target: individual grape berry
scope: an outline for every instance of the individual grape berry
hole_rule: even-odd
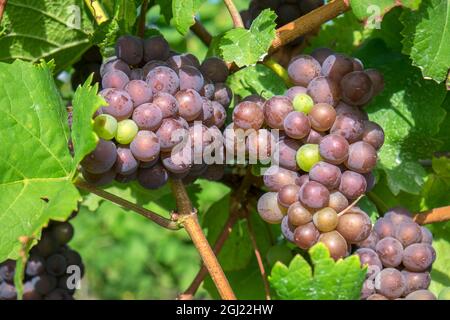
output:
[[[319,145],[319,152],[321,157],[327,161],[333,164],[337,165],[343,163],[347,159],[349,150],[349,145],[347,141],[343,136],[336,134],[331,134],[324,137],[321,141]]]
[[[373,250],[369,248],[360,248],[354,252],[358,255],[360,260],[361,266],[367,265],[368,267],[368,271],[366,275],[366,278],[370,278],[374,276],[383,269],[382,263],[381,262],[376,252]]]
[[[117,157],[116,148],[115,144],[111,141],[107,141],[99,139],[96,149],[86,156],[81,162],[81,164],[88,172],[96,174],[101,174],[106,172],[111,169],[115,162]]]
[[[166,67],[170,67],[169,66],[166,62],[158,60],[153,60],[148,62],[142,67],[143,79],[141,80],[146,80],[148,73],[154,69],[154,68],[162,66]]]
[[[334,51],[330,49],[326,48],[317,48],[312,51],[311,56],[313,57],[322,65],[323,63],[329,56],[334,54]]]
[[[328,189],[319,183],[313,181],[309,181],[302,186],[300,190],[299,198],[301,202],[309,208],[317,209],[322,208],[328,205],[329,199],[329,193]]]
[[[118,182],[124,184],[130,183],[131,182],[135,180],[136,180],[137,176],[137,170],[128,175],[116,174],[114,179]]]
[[[296,159],[296,154],[301,145],[299,141],[285,137],[277,142],[274,154],[278,155],[278,161],[280,166],[291,171],[295,171],[299,170]]]
[[[117,151],[117,159],[114,167],[116,172],[121,175],[125,175],[126,176],[131,174],[137,170],[139,166],[139,162],[136,160],[131,151],[129,147],[125,146],[118,146]]]
[[[340,81],[347,74],[353,71],[353,62],[350,58],[340,54],[332,54],[326,58],[322,65],[321,74],[335,81]]]
[[[104,173],[100,174],[94,174],[89,172],[83,167],[81,167],[81,172],[83,177],[85,181],[95,186],[104,186],[109,184],[113,182],[116,177],[116,173],[115,170],[111,169]]]
[[[35,286],[32,280],[31,280],[24,282],[23,291],[23,300],[42,300],[42,295],[37,292],[35,288]]]
[[[137,179],[140,184],[145,188],[150,189],[157,189],[165,185],[168,180],[168,174],[165,168],[161,164],[157,163],[157,164],[150,168],[141,168],[138,170]]]
[[[418,290],[423,290],[428,288],[431,282],[431,277],[429,272],[423,272],[419,273],[415,272],[411,272],[404,270],[400,273],[402,273],[405,279],[406,284],[405,289],[403,293],[404,297],[411,293]]]
[[[341,176],[341,180],[339,188],[339,191],[343,194],[349,199],[352,200],[357,198],[362,195],[366,192],[367,184],[365,178],[361,174],[351,171],[344,171]]]
[[[418,290],[408,294],[405,298],[405,300],[436,300],[436,296],[431,292],[428,290]]]
[[[123,90],[128,83],[129,83],[129,79],[127,75],[123,72],[119,70],[113,70],[109,71],[103,76],[102,81],[102,88],[106,89],[107,88],[113,88]]]
[[[348,254],[348,247],[347,243],[343,237],[336,231],[333,231],[321,234],[318,241],[324,244],[328,248],[330,252],[330,256],[335,260],[346,257]]]
[[[136,136],[130,144],[130,149],[134,157],[138,160],[147,162],[157,158],[160,152],[160,141],[155,133],[148,131],[143,130],[138,132]]]
[[[134,121],[130,119],[126,119],[119,122],[118,123],[117,131],[116,133],[115,140],[120,144],[129,144],[135,137],[138,132],[139,129],[137,125]]]
[[[111,88],[102,90],[99,94],[104,98],[107,104],[101,110],[103,114],[108,114],[114,117],[118,121],[126,119],[130,117],[133,111],[133,104],[132,100],[130,96],[126,91]]]
[[[300,86],[307,87],[310,82],[315,78],[320,75],[321,69],[321,64],[312,57],[307,55],[300,55],[293,58],[288,67],[288,73],[291,80],[294,84]]]
[[[140,38],[129,35],[125,35],[118,38],[115,48],[115,53],[117,57],[125,62],[130,65],[138,65],[142,61],[144,53],[143,50],[143,43]]]
[[[326,207],[316,212],[313,216],[313,220],[314,224],[319,231],[322,232],[329,232],[335,229],[338,224],[338,217],[336,212],[333,208]]]
[[[13,283],[14,279],[16,264],[17,263],[13,260],[7,260],[1,264],[0,265],[0,279],[1,279],[6,282]]]
[[[398,267],[402,262],[403,254],[403,248],[401,243],[397,239],[390,237],[385,237],[378,242],[376,246],[376,251],[380,259],[385,267],[393,267],[391,268]]]
[[[15,288],[14,285],[5,282],[1,282],[3,283],[0,283],[0,300],[16,300],[17,296],[17,293]]]
[[[300,188],[299,186],[294,184],[289,184],[291,185],[286,185],[281,188],[278,192],[278,200],[279,204],[286,208],[288,208],[294,203],[298,201]]]
[[[294,241],[297,246],[302,249],[306,250],[313,246],[315,244],[316,244],[319,239],[320,235],[320,233],[311,221],[309,223],[299,226],[295,228],[294,235]]]
[[[163,66],[158,66],[160,67],[156,67],[149,72],[146,77],[146,81],[150,87],[153,93],[160,92],[165,92],[174,95],[179,88],[180,82],[179,78],[175,71],[167,67]]]
[[[373,88],[373,94],[374,96],[379,94],[384,88],[384,79],[382,74],[378,71],[374,69],[369,69],[365,70],[365,72],[370,78],[372,82]]]
[[[58,250],[58,246],[57,243],[53,237],[51,233],[42,233],[41,239],[38,242],[34,248],[33,246],[32,253],[35,254],[39,255],[45,258],[54,253]]]
[[[366,279],[363,284],[363,286],[361,292],[360,300],[365,300],[370,296],[374,295],[375,293],[375,289],[374,280],[372,279]]]
[[[314,106],[309,114],[309,118],[311,123],[311,127],[320,132],[326,131],[330,129],[335,121],[336,117],[336,111],[331,105],[323,103],[319,103]]]
[[[152,103],[158,107],[161,111],[162,115],[163,118],[167,118],[176,116],[178,114],[179,106],[178,102],[175,97],[170,94],[163,92],[159,92],[153,97],[153,101]]]
[[[266,122],[269,127],[276,129],[283,129],[283,123],[285,118],[293,109],[292,103],[287,97],[281,96],[274,96],[265,102],[264,107],[264,117]]]
[[[374,230],[380,239],[387,237],[394,237],[395,233],[395,227],[391,220],[389,218],[385,217],[377,220],[374,226]]]
[[[338,188],[340,183],[341,175],[341,170],[336,166],[323,161],[319,161],[313,166],[309,172],[309,176],[310,180],[315,181],[320,183],[326,187],[330,190]]]
[[[301,140],[305,144],[320,144],[320,143],[325,135],[323,133],[316,131],[313,129],[311,129],[309,135]]]
[[[276,18],[277,25],[284,25],[292,21],[301,16],[301,11],[298,5],[287,3],[282,3],[276,10],[277,20]]]
[[[268,101],[261,96],[257,94],[253,94],[244,98],[241,102],[247,101],[256,103],[262,110],[265,103],[266,101]]]
[[[245,101],[240,103],[234,108],[232,116],[233,121],[236,127],[246,130],[251,128],[257,130],[261,128],[264,122],[264,114],[261,108],[254,102]]]
[[[334,209],[338,213],[342,211],[347,208],[349,204],[348,200],[341,192],[337,191],[333,191],[331,192],[330,193],[330,197],[328,205],[329,207]]]
[[[72,225],[68,222],[61,222],[59,223],[55,223],[52,227],[51,231],[52,231],[53,238],[55,239],[58,244],[63,245],[68,243],[73,237],[74,233],[74,229]]]
[[[163,151],[169,151],[175,146],[182,142],[184,138],[187,134],[186,130],[180,122],[172,118],[165,118],[156,133],[157,137],[158,137],[162,152]]]
[[[132,80],[125,86],[125,90],[130,96],[133,102],[133,106],[136,108],[138,106],[151,101],[152,97],[152,93],[151,89],[148,84],[144,81],[140,80]]]
[[[204,77],[204,83],[202,88],[200,89],[199,93],[204,97],[208,99],[213,99],[215,90],[215,86],[208,78]]]
[[[140,80],[141,81],[145,79],[143,72],[144,72],[142,68],[136,68],[132,69],[130,74],[129,77],[130,81],[136,80]]]
[[[161,36],[154,36],[149,38],[144,41],[144,49],[143,58],[146,63],[153,60],[159,60],[164,61],[168,59],[170,50],[168,42]]]
[[[277,166],[273,165],[265,171],[263,178],[265,186],[271,191],[277,192],[284,186],[290,184],[295,184],[296,180],[299,176],[297,172],[288,170]]]
[[[281,231],[284,237],[284,238],[293,243],[294,243],[294,235],[295,227],[289,223],[288,218],[288,216],[284,216],[281,223]]]
[[[377,292],[382,295],[390,299],[395,299],[401,297],[405,289],[406,284],[403,276],[401,272],[395,269],[391,268],[387,268],[378,273],[375,279],[375,287]]]
[[[377,153],[375,149],[371,145],[367,143],[362,141],[358,141],[350,145],[349,150],[348,157],[345,163],[346,167],[356,172],[363,174],[368,173],[372,171],[376,165],[377,161]]]
[[[202,111],[203,102],[201,97],[198,92],[192,89],[188,89],[179,91],[174,95],[177,100],[179,105],[179,113],[181,117],[183,117],[187,121],[193,121],[199,116]]]
[[[364,174],[363,175],[366,180],[367,188],[366,187],[366,192],[368,192],[372,191],[375,186],[376,180],[375,176],[372,171],[368,173]]]
[[[54,276],[60,276],[64,274],[66,272],[67,264],[66,260],[64,256],[60,254],[54,254],[47,258],[46,263],[46,270],[49,275]]]
[[[363,123],[368,120],[368,116],[366,112],[361,108],[354,106],[349,105],[341,101],[338,104],[335,108],[335,109],[337,116],[342,115],[348,114],[352,115],[357,119],[363,122]]]
[[[162,122],[163,116],[161,109],[154,103],[145,103],[135,108],[132,115],[132,119],[136,124],[140,130],[147,130],[154,131],[158,129]]]
[[[366,300],[389,300],[388,298],[380,294],[375,293],[375,294],[370,295]]]
[[[366,239],[370,234],[372,228],[372,224],[370,219],[366,213],[361,210],[356,210],[353,207],[352,211],[346,213],[341,216],[338,223],[336,229],[344,238],[348,243],[353,244],[358,243]]]
[[[421,231],[421,234],[422,238],[421,242],[424,243],[430,244],[431,245],[433,240],[433,236],[429,229],[423,226],[420,227]]]
[[[299,93],[294,96],[291,100],[292,100],[292,104],[295,111],[301,112],[305,114],[309,114],[311,111],[314,105],[314,101],[313,100],[305,91],[304,93]]]
[[[201,65],[200,69],[203,74],[210,79],[215,83],[221,83],[225,82],[229,74],[229,71],[227,66],[223,60],[219,58],[215,57],[210,57],[205,59]]]
[[[275,145],[275,139],[269,130],[264,129],[260,129],[260,130],[252,132],[248,135],[246,142],[246,148],[248,152],[248,159],[252,161],[266,161],[270,159],[272,155],[272,149]]]
[[[100,69],[100,74],[102,78],[107,72],[115,70],[119,70],[123,72],[128,76],[130,76],[131,72],[131,70],[128,64],[121,60],[116,57],[112,57],[104,62],[101,66]]]
[[[290,99],[292,102],[296,96],[302,94],[306,94],[307,90],[305,87],[299,86],[293,86],[286,91],[284,95]],[[294,108],[295,110],[295,105]]]
[[[404,222],[400,224],[395,228],[395,238],[400,241],[405,248],[410,245],[414,243],[418,243],[421,242],[422,238],[422,233],[420,227],[417,223],[413,222]]]
[[[29,258],[26,265],[25,272],[26,276],[31,277],[33,277],[43,273],[45,270],[45,260],[40,256],[36,254],[32,254]],[[1,275],[0,278],[2,278]]]
[[[331,79],[326,77],[321,76],[312,80],[309,84],[307,88],[307,93],[313,100],[315,104],[320,103],[326,103],[333,106],[336,106],[340,99],[340,89],[337,83]]]
[[[199,116],[197,117],[195,121],[200,121],[204,124],[208,126],[210,126],[214,125],[213,120],[214,122],[213,116],[214,110],[212,102],[208,99],[204,97],[202,97],[202,109]]]
[[[354,71],[345,75],[340,82],[343,101],[347,103],[352,105],[356,105],[360,106],[366,104],[372,97],[373,93],[373,89],[372,82],[370,78],[365,72],[361,71]]]
[[[362,140],[367,143],[371,145],[377,150],[379,150],[384,143],[385,138],[383,129],[380,126],[374,122],[370,121],[364,121],[364,129],[362,137]]]
[[[94,130],[98,137],[103,139],[106,140],[110,140],[114,138],[116,134],[117,130],[117,120],[112,116],[108,114],[101,114],[94,118]]]
[[[273,224],[281,223],[282,220],[285,215],[286,211],[283,207],[279,205],[277,198],[277,192],[267,192],[260,197],[257,204],[257,210],[262,219],[267,222]]]
[[[306,172],[309,172],[314,165],[320,161],[321,161],[321,157],[319,151],[319,146],[316,144],[305,144],[298,149],[296,156],[296,160],[299,167],[301,169]]]
[[[395,207],[390,209],[385,213],[384,218],[385,219],[390,220],[394,226],[400,225],[401,223],[408,222],[414,222],[411,214],[407,209],[400,207]]]
[[[172,174],[179,174],[188,173],[192,165],[192,158],[190,152],[186,152],[184,149],[179,151],[170,153],[166,153],[161,155],[161,161],[165,169]]]
[[[213,100],[219,102],[224,108],[228,108],[230,104],[233,97],[233,94],[231,90],[226,84],[222,83],[216,83],[215,85],[215,89],[213,97]]]
[[[364,65],[362,61],[360,59],[353,57],[352,59],[351,57],[353,64],[353,71],[363,71],[364,69]]]
[[[420,243],[415,243],[407,247],[406,247],[403,253],[403,258],[402,262],[404,266],[408,271],[419,272],[423,272],[427,270],[432,264],[434,260],[434,256],[435,254],[434,250],[431,245]]]
[[[369,248],[373,250],[377,249],[376,248],[376,244],[378,243],[379,239],[378,235],[374,232],[373,228],[369,235],[366,239],[356,244],[360,248]]]
[[[225,123],[226,119],[226,112],[225,108],[221,104],[216,101],[212,101],[213,113],[212,121],[213,125],[217,127],[218,128],[222,128]]]
[[[204,84],[204,80],[203,76],[199,70],[191,66],[184,66],[179,69],[178,73],[180,82],[180,90],[192,89],[198,92],[202,89]]]
[[[306,115],[303,112],[291,111],[285,118],[283,122],[283,127],[287,135],[292,138],[297,139],[301,139],[308,135],[311,129],[310,121]]]
[[[173,69],[177,73],[181,67],[186,66],[194,67],[198,69],[199,67],[189,54],[176,54],[167,59],[167,63],[169,67]]]
[[[329,133],[342,135],[350,143],[356,142],[361,139],[364,132],[364,126],[362,121],[355,116],[351,114],[342,114],[337,116],[335,121]]]
[[[287,212],[288,220],[291,225],[295,226],[299,226],[304,225],[312,221],[312,215],[309,210],[302,206],[300,202],[297,201],[290,205]]]

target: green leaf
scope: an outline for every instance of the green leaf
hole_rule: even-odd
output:
[[[357,206],[358,206],[365,212],[366,212],[371,219],[372,223],[376,223],[374,222],[379,218],[379,214],[377,209],[374,203],[366,196],[365,196],[358,202]]]
[[[249,30],[241,28],[235,28],[226,32],[221,39],[220,48],[224,60],[231,62],[235,62],[238,67],[253,65],[265,57],[270,46],[276,35],[275,29],[276,25],[275,21],[276,17],[275,13],[267,8],[253,21]]]
[[[98,139],[98,138],[93,129],[94,122],[92,118],[97,109],[103,106],[107,105],[103,98],[97,94],[98,88],[98,83],[91,87],[92,75],[83,85],[78,87],[74,95],[72,103],[73,105],[73,118],[71,134],[75,153],[74,158],[75,164],[79,164],[82,159],[88,154],[95,149]]]
[[[433,242],[433,246],[436,251],[436,260],[433,264],[431,275],[432,281],[430,286],[430,290],[437,295],[438,295],[443,288],[450,286],[450,271],[449,267],[450,263],[450,222],[442,222],[444,223],[439,223],[429,226],[434,238]]]
[[[438,150],[440,142],[434,137],[438,133],[439,127],[445,116],[445,112],[441,107],[446,95],[445,88],[429,81],[424,82],[419,71],[410,65],[410,61],[403,55],[388,49],[383,41],[379,39],[373,39],[365,44],[356,54],[370,68],[376,68],[384,74],[386,85],[384,91],[370,103],[367,109],[370,119],[381,125],[385,131],[386,141],[379,153],[379,167],[386,173],[389,186],[395,195],[402,191],[415,194],[419,194],[427,173],[417,160],[429,157],[433,152]]]
[[[162,15],[163,15],[167,24],[169,24],[173,16],[172,7],[172,0],[156,0],[156,5],[157,3],[160,7],[161,16]]]
[[[405,0],[401,1],[395,0],[350,0],[352,10],[357,17],[362,20],[368,18],[375,22],[376,20],[380,19],[388,12],[392,9],[397,6],[402,6],[413,9],[417,9],[419,6],[422,0]]]
[[[279,262],[276,263],[271,272],[269,279],[271,285],[280,299],[287,300],[355,300],[359,299],[363,282],[365,278],[366,270],[361,268],[359,258],[353,255],[342,260],[341,259],[336,262],[330,257],[329,252],[324,244],[318,243],[309,250],[309,254],[312,262],[313,268],[308,263],[302,256],[298,255],[291,261],[289,267]]]
[[[20,60],[10,64],[0,63],[0,145],[0,207],[0,261],[10,258],[17,259],[20,248],[19,236],[37,237],[41,229],[50,219],[65,220],[76,207],[80,197],[78,192],[71,182],[75,167],[68,148],[69,131],[67,121],[67,112],[55,85],[51,71],[46,63],[36,66]]]
[[[201,5],[202,1],[200,0],[172,0],[172,9],[173,17],[172,22],[175,27],[180,33],[184,35],[188,32],[190,27],[195,23],[195,15],[199,9]]]
[[[424,77],[433,79],[438,82],[445,81],[450,65],[450,4],[448,0],[423,0],[420,10],[416,11],[411,11],[405,10],[401,17],[401,20],[405,27],[402,33],[404,37],[403,44],[403,53],[410,55],[414,65],[420,68]]]
[[[57,71],[64,69],[79,59],[82,54],[91,46],[90,37],[94,30],[94,20],[87,10],[82,0],[63,0],[59,1],[45,0],[9,0],[1,25],[5,28],[4,32],[0,37],[0,61],[10,62],[16,59],[20,59],[35,62],[41,59],[49,60],[54,59]]]
[[[259,94],[267,99],[275,95],[280,95],[284,94],[287,88],[282,79],[269,68],[261,64],[257,64],[257,65],[244,68],[234,73],[227,78],[227,83],[236,95],[243,97],[253,94]]]

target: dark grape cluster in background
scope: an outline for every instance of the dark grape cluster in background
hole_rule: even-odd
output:
[[[82,56],[80,60],[73,65],[74,71],[72,75],[71,82],[72,86],[75,91],[80,84],[81,86],[92,73],[93,76],[93,82],[101,82],[100,70],[102,62],[102,56],[100,52],[100,48],[96,46],[93,46],[85,52]]]
[[[284,236],[305,251],[319,241],[329,247],[332,258],[337,259],[350,255],[351,245],[367,239],[371,230],[371,221],[366,213],[354,206],[344,214],[339,214],[359,197],[372,188],[374,181],[372,172],[377,162],[377,152],[384,143],[384,133],[381,127],[368,119],[364,106],[383,89],[383,77],[378,71],[364,68],[361,61],[320,47],[310,55],[300,55],[293,58],[288,66],[288,74],[294,85],[282,96],[275,96],[265,101],[259,97],[251,96],[236,106],[233,113],[233,127],[258,130],[258,139],[247,139],[248,152],[266,150],[268,155],[275,152],[279,155],[278,163],[273,163],[264,175],[264,183],[268,190],[258,201],[258,211],[262,218],[269,223],[280,223]],[[269,135],[267,129],[280,129],[279,141],[263,139]]]
[[[360,298],[370,300],[383,300],[404,298],[408,300],[436,300],[434,294],[427,290],[431,282],[430,271],[436,256],[435,250],[432,246],[433,236],[428,229],[415,223],[409,211],[403,208],[393,208],[376,222],[368,238],[357,245],[358,249],[354,252],[360,257],[361,265],[368,265],[368,270]]]
[[[81,277],[84,275],[84,266],[80,255],[68,246],[68,242],[72,239],[74,232],[72,225],[68,222],[60,222],[52,221],[47,228],[43,229],[41,238],[37,244],[31,249],[28,260],[25,267],[25,274],[23,286],[23,300],[74,300],[73,296],[75,292],[74,286],[77,280],[82,280],[73,278],[74,272],[68,268],[71,266],[77,268]],[[0,300],[17,300],[17,295],[14,280],[16,261],[8,260],[0,264]]]
[[[116,46],[116,56],[105,61],[101,68],[101,95],[108,104],[95,113],[94,128],[100,140],[95,150],[82,161],[82,174],[87,181],[96,185],[103,185],[115,180],[125,183],[136,179],[144,187],[150,189],[159,188],[167,182],[169,174],[190,183],[200,176],[211,179],[220,179],[224,168],[220,165],[207,165],[203,163],[193,163],[193,159],[207,148],[219,144],[222,149],[222,134],[220,130],[226,119],[226,110],[232,101],[232,92],[225,83],[229,72],[226,64],[220,58],[210,57],[201,62],[192,54],[179,54],[171,51],[166,40],[160,36],[154,36],[144,40],[133,36],[123,36],[118,39]],[[182,152],[172,152],[175,147],[185,142],[188,136],[193,141],[200,141],[196,146],[192,145],[190,159]],[[202,147],[197,151],[198,144]]]

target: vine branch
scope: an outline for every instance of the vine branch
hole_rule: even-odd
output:
[[[414,221],[421,225],[422,225],[441,222],[448,221],[450,220],[450,206],[446,206],[444,207],[436,208],[414,215]]]
[[[190,200],[182,181],[178,179],[171,179],[171,187],[176,200],[179,217],[179,221],[185,228],[192,240],[216,286],[222,299],[227,300],[237,300],[228,281],[222,269],[201,228],[198,221],[197,215],[193,208]]]
[[[332,19],[349,10],[350,8],[348,0],[334,0],[323,6],[321,6],[307,14],[277,29],[276,33],[276,37],[272,43],[269,53],[275,51],[279,48],[310,32],[319,27],[324,23]]]
[[[95,19],[97,24],[99,25],[107,21],[109,18],[101,3],[97,0],[85,0],[85,2],[88,8],[91,12]]]
[[[7,0],[0,0],[0,22],[2,21],[3,15],[7,4]]]
[[[149,2],[149,0],[144,0],[141,6],[139,19],[138,24],[138,31],[137,33],[140,38],[143,38],[145,34],[146,19],[146,15],[148,10]]]
[[[240,14],[233,1],[231,0],[224,0],[224,2],[230,14],[235,28],[245,28],[243,23],[242,18]]]
[[[100,197],[110,201],[122,207],[133,211],[145,217],[163,227],[170,230],[177,230],[181,229],[180,225],[176,222],[161,216],[154,212],[137,205],[113,194],[106,191],[100,189],[86,182],[81,180],[75,181],[75,186],[81,189],[89,192],[95,194]]]
[[[207,46],[209,46],[211,44],[212,40],[212,36],[200,21],[196,18],[195,19],[195,23],[190,28],[193,33]]]

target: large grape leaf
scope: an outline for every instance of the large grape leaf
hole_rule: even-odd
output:
[[[438,295],[443,288],[450,286],[450,254],[449,256],[450,248],[450,222],[444,222],[442,223],[434,224],[429,227],[433,234],[433,246],[436,251],[436,260],[433,264],[431,275],[432,281],[430,286],[430,290],[435,294]]]
[[[16,59],[20,59],[35,62],[41,59],[55,60],[57,70],[63,69],[79,59],[82,54],[91,46],[90,36],[94,31],[94,20],[86,8],[83,0],[63,0],[59,1],[47,0],[8,0],[5,13],[1,24],[4,30],[0,37],[0,61],[10,62]]]
[[[0,145],[0,231],[0,261],[9,258],[17,258],[20,247],[19,236],[38,236],[42,227],[47,224],[49,219],[65,220],[75,208],[81,196],[71,182],[75,169],[75,164],[70,155],[67,143],[69,135],[67,120],[67,112],[55,85],[50,67],[44,63],[36,66],[19,60],[11,64],[0,63]]]
[[[433,152],[439,149],[440,141],[435,138],[446,113],[441,106],[445,98],[446,92],[444,86],[437,85],[433,82],[423,80],[419,71],[411,65],[406,56],[390,50],[381,39],[373,39],[365,44],[361,49],[357,51],[357,56],[362,59],[366,66],[378,69],[385,75],[385,89],[366,109],[369,114],[370,119],[380,124],[385,131],[386,141],[379,153],[379,168],[385,171],[389,187],[395,195],[402,191],[415,194],[419,193],[426,177],[426,172],[418,162],[419,159],[430,157]]]
[[[422,73],[425,78],[431,78],[439,82],[445,81],[450,65],[450,2],[447,0],[423,0],[419,10],[415,11],[405,10],[401,16],[401,20],[405,26],[402,35],[404,36],[403,45],[404,45],[403,52],[411,57],[413,64],[421,69]]]
[[[375,20],[379,20],[388,12],[392,9],[397,6],[402,6],[414,9],[418,8],[422,0],[404,0],[400,1],[396,0],[350,0],[350,3],[352,10],[357,17],[362,20],[363,19],[371,18]]]
[[[342,260],[342,258],[336,262],[331,258],[328,250],[323,244],[318,243],[309,250],[309,254],[312,262],[312,266],[300,255],[295,256],[288,267],[280,262],[278,262],[274,266],[269,277],[270,283],[279,298],[285,300],[356,300],[360,298],[360,293],[366,272],[360,265],[359,258],[353,255]]]
[[[262,64],[257,64],[254,66],[250,66],[242,69],[234,73],[228,77],[227,82],[234,93],[242,97],[245,97],[252,94],[258,94],[267,99],[275,95],[280,95],[284,94],[287,88],[282,79],[269,68]]]
[[[222,57],[229,62],[235,62],[238,67],[240,67],[252,65],[261,60],[265,57],[270,46],[276,35],[275,29],[276,25],[275,21],[276,17],[275,13],[267,8],[253,21],[249,30],[241,28],[235,28],[228,31],[223,35],[220,41],[220,49],[222,53]]]

